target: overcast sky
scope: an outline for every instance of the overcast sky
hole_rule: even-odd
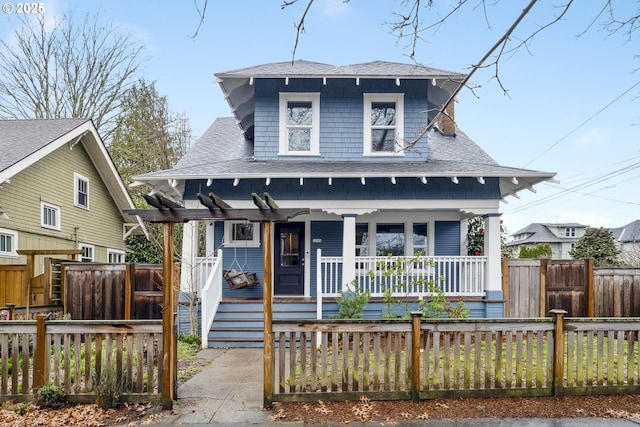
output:
[[[605,0],[577,1],[561,21],[537,34],[527,47],[505,56],[499,70],[500,83],[509,91],[506,96],[495,78],[495,68],[482,69],[473,76],[474,90],[465,90],[459,95],[456,110],[457,125],[502,165],[556,172],[559,183],[537,185],[535,193],[526,191],[500,205],[505,224],[510,234],[532,222],[573,222],[598,227],[618,227],[640,218],[640,71],[634,72],[640,65],[640,32],[629,40],[627,33],[609,34],[596,17]],[[156,84],[160,93],[167,96],[173,112],[186,112],[195,135],[201,135],[216,117],[232,115],[212,74],[259,64],[291,60],[295,37],[294,26],[306,6],[306,0],[282,10],[282,0],[209,0],[205,20],[196,38],[192,38],[200,20],[193,1],[126,0],[43,1],[47,17],[75,8],[75,13],[98,11],[147,47],[143,76]],[[338,65],[345,65],[380,60],[410,63],[405,40],[399,40],[387,30],[394,11],[403,11],[401,1],[379,0],[314,0],[295,58]],[[519,15],[529,1],[488,1],[485,9],[479,0],[474,0],[444,24],[421,33],[423,40],[417,45],[416,60],[423,65],[464,73],[477,63]],[[564,0],[546,0],[537,3],[516,30],[513,41],[526,37],[559,14]],[[0,37],[7,41],[18,22],[15,10],[0,14]],[[436,0],[436,7],[422,14],[432,22],[445,15],[455,1]],[[638,13],[638,2],[612,1],[621,18]]]

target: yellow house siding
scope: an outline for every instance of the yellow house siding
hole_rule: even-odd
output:
[[[0,191],[0,205],[7,213],[9,219],[0,217],[0,227],[19,232],[18,249],[41,249],[76,248],[79,243],[94,245],[95,262],[107,262],[107,248],[124,250],[126,246],[123,237],[123,220],[112,198],[83,146],[80,142],[71,149],[66,144],[11,178],[11,183],[3,185]],[[60,207],[60,230],[53,230],[41,226],[41,201]],[[74,172],[89,180],[89,209],[74,206],[75,184]],[[16,263],[15,258],[9,260],[0,258],[0,263]]]

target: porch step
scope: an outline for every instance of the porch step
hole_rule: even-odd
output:
[[[208,335],[208,347],[213,348],[246,347],[252,347],[259,348],[263,347],[263,334],[264,330],[263,315],[263,305],[261,300],[229,300],[222,301]],[[315,301],[306,301],[289,300],[285,301],[273,301],[273,319],[316,319],[316,306]]]

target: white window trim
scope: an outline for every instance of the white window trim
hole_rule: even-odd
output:
[[[224,247],[260,247],[260,223],[256,222],[250,222],[250,224],[253,224],[253,239],[245,241],[238,241],[232,240],[232,230],[234,224],[246,224],[246,221],[224,221]]]
[[[320,134],[319,130],[320,126],[320,93],[311,92],[303,93],[281,92],[279,102],[279,155],[312,156],[320,156]],[[293,151],[289,150],[287,124],[287,106],[289,101],[310,101],[312,104],[312,118],[311,133],[310,150],[306,151]]]
[[[372,143],[371,138],[371,104],[374,102],[395,102],[396,106],[396,122],[395,126],[396,140],[402,144],[404,140],[404,94],[400,93],[366,93],[364,96],[364,139],[363,156],[385,157],[386,156],[404,156],[404,150],[396,142],[393,152],[389,151],[381,152],[372,151],[371,148]]]
[[[0,228],[0,234],[11,236],[12,252],[0,251],[0,257],[5,258],[17,258],[20,256],[17,254],[18,246],[18,232],[14,230]]]
[[[423,220],[395,221],[392,219],[381,219],[373,221],[357,222],[357,224],[368,224],[368,234],[369,240],[367,245],[356,246],[358,247],[367,248],[369,255],[367,256],[376,256],[377,246],[376,230],[378,224],[403,224],[404,226],[405,243],[403,256],[410,257],[412,256],[415,248],[413,244],[413,224],[426,224],[427,228],[427,239],[426,250],[423,256],[433,256],[432,252],[434,247],[434,234],[432,231],[432,221],[428,220]]]
[[[125,262],[125,258],[126,252],[122,250],[110,249],[109,247],[107,250],[107,262],[111,262],[109,259],[110,255],[117,255],[122,257],[122,261],[118,261],[117,263],[123,263]]]
[[[90,182],[88,178],[77,173],[74,173],[74,206],[84,209],[89,209],[90,195]],[[79,194],[78,181],[83,179],[87,184],[87,202],[86,206],[79,203]]]
[[[83,248],[91,249],[91,256],[90,261],[83,260],[84,257],[82,253],[78,255],[78,259],[84,262],[94,262],[95,260],[95,247],[96,246],[88,244],[80,243],[79,242],[78,249],[85,249]]]
[[[59,231],[61,228],[61,208],[58,206],[47,202],[41,201],[40,215],[41,217],[41,227]],[[56,225],[54,226],[45,223],[44,219],[44,208],[46,207],[53,210],[56,212]]]

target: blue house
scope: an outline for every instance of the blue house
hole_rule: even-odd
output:
[[[553,173],[501,166],[456,126],[452,102],[443,114],[437,116],[466,75],[417,65],[385,62],[338,66],[300,60],[262,65],[215,74],[234,117],[218,118],[174,168],[137,177],[137,183],[192,208],[204,208],[197,194],[212,195],[234,208],[256,208],[252,195],[283,208],[300,208],[310,212],[274,226],[272,241],[261,241],[260,223],[234,220],[191,221],[184,226],[181,289],[184,295],[196,295],[202,302],[202,328],[205,346],[261,346],[262,314],[263,248],[269,245],[273,252],[272,278],[274,286],[274,316],[327,318],[338,309],[334,297],[354,284],[373,295],[366,316],[380,316],[380,303],[376,303],[391,282],[412,283],[413,277],[435,277],[449,299],[463,300],[474,317],[503,317],[504,307],[501,278],[500,201],[553,177]],[[485,248],[482,256],[468,256],[466,246],[467,220],[477,216],[484,217]],[[395,258],[420,254],[419,261],[409,264],[398,277],[382,278],[380,263],[392,263]],[[257,285],[236,287],[223,275],[223,271],[250,272]],[[396,290],[399,296],[413,300],[430,297],[422,288],[407,286]],[[434,117],[438,123],[424,131]]]

